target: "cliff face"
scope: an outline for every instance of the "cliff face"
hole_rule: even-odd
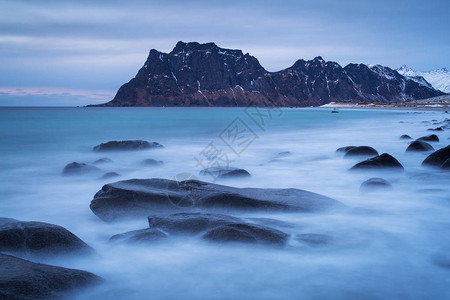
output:
[[[272,103],[278,106],[301,106],[320,105],[335,101],[362,102],[360,101],[399,102],[442,95],[442,93],[402,76],[393,70],[379,65],[371,67],[360,64],[350,64],[343,68],[335,62],[326,62],[320,56],[310,61],[299,60],[291,67],[278,72],[268,72],[261,66],[256,58],[239,50],[222,49],[213,43],[200,44],[195,42],[189,43],[178,42],[175,48],[168,54],[152,49],[144,65],[133,80],[121,86],[114,99],[101,106],[232,106],[265,105]]]

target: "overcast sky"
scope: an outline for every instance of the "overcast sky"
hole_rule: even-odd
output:
[[[169,52],[179,40],[185,41],[214,42],[221,47],[240,49],[257,57],[262,65],[269,71],[276,71],[291,66],[298,58],[311,59],[320,55],[326,60],[336,61],[343,66],[350,62],[385,65],[394,68],[405,64],[419,71],[450,67],[450,0],[388,0],[366,1],[361,0],[233,1],[101,1],[97,0],[83,1],[16,0],[0,1],[0,105],[82,105],[109,101],[121,85],[131,79],[143,64],[151,48]]]

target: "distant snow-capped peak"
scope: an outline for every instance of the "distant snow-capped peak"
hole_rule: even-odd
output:
[[[445,68],[430,71],[422,72],[417,72],[405,65],[404,65],[397,69],[398,73],[411,79],[421,84],[424,84],[423,80],[421,80],[421,77],[427,81],[434,88],[446,93],[450,93],[450,72]]]

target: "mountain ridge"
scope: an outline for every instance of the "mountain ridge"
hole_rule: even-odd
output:
[[[432,87],[445,93],[450,93],[450,72],[445,68],[434,70],[422,72],[419,71],[417,72],[405,65],[402,65],[400,68],[396,69],[397,72],[404,76],[412,79],[422,83],[424,79]]]
[[[179,41],[170,53],[164,53],[154,49],[150,50],[147,60],[133,79],[121,86],[113,100],[97,106],[246,106],[251,105],[262,106],[266,105],[287,106],[316,106],[338,101],[351,102],[373,101],[380,102],[399,102],[442,95],[442,93],[401,75],[395,70],[378,65],[369,67],[363,64],[349,64],[344,67],[335,62],[326,61],[320,56],[308,61],[299,58],[291,67],[275,72],[268,72],[256,58],[238,49],[227,49],[218,47],[215,43],[204,43],[190,42],[186,43]]]

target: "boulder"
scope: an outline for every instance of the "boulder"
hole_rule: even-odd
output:
[[[108,158],[100,158],[93,162],[93,164],[99,164],[112,163],[112,160]]]
[[[164,239],[168,238],[168,235],[158,229],[152,228],[147,228],[145,229],[132,231],[120,234],[115,235],[110,238],[110,241],[115,242],[139,243],[152,243]]]
[[[427,129],[430,131],[441,131],[445,130],[441,127],[437,127],[437,128],[432,129],[434,128]]]
[[[418,140],[417,140],[413,142],[407,147],[406,152],[421,152],[434,151],[434,149],[431,145],[426,142]]]
[[[378,153],[374,148],[367,146],[358,146],[348,150],[345,154],[344,157],[348,158],[349,157],[360,157],[362,156],[367,157],[371,157],[376,156],[379,154]]]
[[[399,170],[403,171],[403,166],[392,156],[386,153],[384,153],[380,155],[361,162],[352,167],[350,170],[357,170],[384,169]]]
[[[382,178],[370,178],[362,183],[359,190],[366,191],[381,190],[392,189],[392,185],[386,180]]]
[[[208,210],[241,210],[258,212],[265,211],[285,211],[318,212],[343,206],[340,202],[324,196],[303,190],[293,189],[238,188],[204,182],[196,180],[175,181],[171,180],[153,178],[155,179],[134,179],[116,182],[104,185],[100,191],[95,194],[90,206],[91,210],[104,221],[112,221],[121,217],[146,216],[160,212],[173,212],[179,210],[197,209]]]
[[[422,137],[416,140],[420,141],[435,142],[439,142],[439,140],[438,136],[433,134],[434,135],[425,136]]]
[[[233,223],[219,226],[210,230],[202,236],[203,239],[216,242],[235,242],[248,243],[267,244],[279,246],[284,246],[288,238],[287,234],[278,230],[271,228],[253,224],[241,223]]]
[[[85,254],[92,253],[93,249],[72,233],[63,227],[51,224],[40,222],[23,222],[12,219],[6,221],[2,217],[3,221],[0,221],[0,251],[16,254],[32,254],[36,255],[65,254]]]
[[[111,178],[118,177],[121,175],[116,172],[108,172],[104,174],[101,178],[102,179],[109,179]]]
[[[446,160],[450,158],[450,145],[447,145],[449,146],[440,149],[430,154],[422,163],[423,166],[427,166],[440,167],[446,162]]]
[[[405,135],[400,136],[400,139],[407,140],[413,139],[408,135],[404,134]]]
[[[200,171],[200,175],[213,177],[215,179],[221,179],[237,177],[247,177],[251,176],[249,172],[244,169],[242,169],[231,167],[209,167],[211,168],[207,168]]]
[[[142,166],[158,166],[164,164],[162,163],[164,162],[153,159],[144,159],[141,163]]]
[[[67,293],[76,289],[87,287],[102,282],[101,278],[91,273],[84,271],[35,263],[12,256],[0,253],[0,299],[24,299],[22,300],[63,298]]]
[[[72,162],[65,166],[62,172],[63,175],[80,175],[95,172],[100,171],[100,169],[94,166],[83,163]]]
[[[123,141],[111,141],[104,143],[102,143],[98,145],[93,148],[93,151],[99,152],[104,151],[121,151],[138,150],[142,150],[154,148],[159,148],[163,147],[162,145],[156,142],[150,142],[142,140],[125,140]]]
[[[336,150],[337,153],[345,153],[350,150],[354,148],[356,148],[356,146],[343,146],[345,147],[341,147]]]
[[[442,164],[441,169],[441,170],[446,171],[450,171],[450,158],[449,158]]]

